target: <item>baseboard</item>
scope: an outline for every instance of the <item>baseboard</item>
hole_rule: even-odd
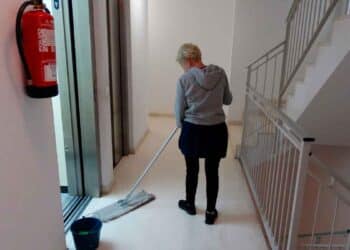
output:
[[[113,174],[113,177],[109,184],[107,185],[102,185],[102,195],[106,195],[110,193],[115,182],[115,174]],[[113,173],[114,173],[115,169],[114,169]]]
[[[242,126],[243,124],[243,122],[238,120],[230,120],[229,122],[228,120],[228,125],[233,126]]]
[[[175,117],[174,114],[166,113],[162,113],[153,112],[149,113],[149,116],[152,117],[166,117],[173,118]]]
[[[164,117],[173,118],[175,117],[174,114],[166,113],[151,112],[150,114],[149,112],[149,116],[152,117]],[[233,126],[242,126],[243,124],[244,123],[240,120],[231,120],[227,121],[228,125]]]
[[[147,129],[141,138],[137,143],[135,147],[130,149],[129,155],[130,154],[135,154],[138,150],[139,148],[145,140],[147,136],[149,133],[149,129]]]

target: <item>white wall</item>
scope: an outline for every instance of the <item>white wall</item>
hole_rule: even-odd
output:
[[[102,186],[102,190],[105,192],[109,190],[113,181],[113,153],[112,138],[111,115],[110,83],[109,70],[108,43],[108,32],[106,6],[106,1],[94,1],[93,4],[94,28],[94,37],[96,68],[97,103],[99,126],[100,155]]]
[[[149,0],[149,62],[150,82],[149,113],[172,114],[174,102],[176,81],[183,72],[175,60],[178,48],[185,42],[192,42],[198,44],[202,50],[204,62],[208,64],[217,64],[223,67],[229,76],[231,71],[231,62],[234,14],[234,5],[236,0],[222,0],[218,1],[206,0]]]
[[[0,83],[0,111],[1,117],[0,128],[0,212],[1,216],[0,231],[0,239],[1,249],[16,250],[30,249],[45,250],[61,250],[65,249],[64,233],[59,191],[58,169],[56,153],[51,100],[36,100],[27,98],[23,91],[23,82],[21,65],[19,60],[16,46],[14,24],[18,7],[24,1],[16,0],[3,0],[0,12]]]
[[[328,166],[329,166],[335,170],[342,176],[347,180],[349,180],[350,176],[350,147],[348,146],[336,146],[318,145],[314,145],[312,148],[313,153],[317,157],[322,161]]]
[[[313,145],[312,148],[313,154],[329,167],[336,171],[343,179],[349,182],[350,172],[350,147],[346,146],[335,146]],[[310,233],[312,230],[313,221],[315,213],[315,209],[317,202],[317,194],[319,186],[319,183],[310,177],[307,180],[306,184],[301,224],[301,233]],[[333,192],[326,188],[323,187],[320,198],[320,207],[318,213],[318,222],[316,225],[316,232],[328,232],[332,227],[332,222],[336,201],[336,197]],[[335,231],[342,231],[350,227],[349,205],[347,205],[341,200],[337,212],[337,219],[335,225]],[[330,182],[329,175],[323,170],[313,163],[310,164],[312,173],[320,179],[326,187]],[[350,196],[349,190],[345,192],[339,186],[335,190],[341,191],[342,195],[348,199]]]
[[[148,129],[147,116],[147,93],[149,90],[147,66],[148,68],[148,5],[147,0],[139,1],[141,0],[130,0],[124,2],[124,12],[126,31],[127,62],[128,76],[129,100],[130,130],[130,148],[133,153],[144,136]]]
[[[244,107],[246,76],[246,67],[253,61],[262,55],[267,51],[285,39],[285,22],[290,6],[291,0],[236,0],[234,30],[233,50],[232,57],[232,63],[231,84],[234,97],[234,102],[231,108],[229,116],[231,120],[237,121],[241,121]]]

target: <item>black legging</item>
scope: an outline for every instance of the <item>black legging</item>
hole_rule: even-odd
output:
[[[211,158],[205,158],[205,168],[207,185],[206,189],[207,195],[207,211],[213,211],[216,207],[216,203],[218,194],[219,186],[219,179],[218,172],[219,168],[220,158]],[[186,164],[187,168],[186,185],[186,200],[191,204],[195,205],[195,199],[198,182],[199,164],[199,158],[185,156]]]

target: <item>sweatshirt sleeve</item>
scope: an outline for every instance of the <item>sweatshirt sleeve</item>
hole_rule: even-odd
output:
[[[224,78],[225,84],[224,82],[225,86],[223,98],[223,104],[226,105],[230,105],[232,102],[233,98],[232,94],[230,90],[228,79],[226,74],[225,72]]]
[[[182,127],[182,123],[184,119],[185,108],[186,108],[185,96],[183,88],[181,84],[181,80],[180,79],[177,83],[176,91],[175,110],[176,123],[178,128],[180,128]]]

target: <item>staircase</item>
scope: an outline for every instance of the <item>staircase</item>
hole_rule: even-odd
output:
[[[292,118],[297,121],[302,115],[305,110],[312,101],[314,99],[325,84],[337,84],[331,78],[332,74],[340,67],[342,63],[349,63],[344,59],[350,52],[350,16],[342,17],[336,20],[333,25],[330,41],[326,44],[316,46],[317,54],[315,57],[313,62],[306,66],[305,75],[303,79],[299,79],[292,83],[294,91],[288,95],[286,104],[284,108],[285,112]]]
[[[335,171],[333,167],[325,164],[313,153],[312,146],[316,140],[319,144],[350,146],[349,120],[350,105],[334,105],[334,103],[349,103],[350,93],[350,0],[295,0],[287,19],[286,40],[276,46],[248,66],[246,97],[242,142],[237,151],[237,157],[240,161],[265,231],[269,245],[274,250],[319,249],[336,250],[334,249],[350,250],[350,182]]]

